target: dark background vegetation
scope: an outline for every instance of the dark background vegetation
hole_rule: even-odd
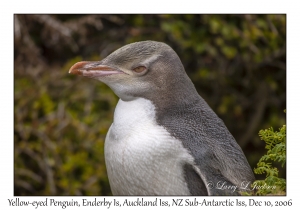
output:
[[[244,151],[253,169],[260,158],[265,152],[264,142],[259,139],[258,131],[272,126],[276,130],[287,121],[283,111],[286,107],[286,15],[280,15],[148,15],[92,15],[14,15],[14,22],[14,189],[15,195],[111,195],[106,173],[103,150],[105,135],[112,121],[114,109],[118,99],[107,86],[97,81],[68,74],[68,70],[75,62],[83,60],[101,60],[113,51],[126,44],[144,40],[153,40],[165,42],[177,52],[188,74],[194,83],[199,93],[208,103],[226,125]],[[281,177],[285,177],[285,169],[280,169]],[[264,177],[255,176],[260,179]]]

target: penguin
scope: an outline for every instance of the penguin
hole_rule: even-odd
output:
[[[69,73],[95,79],[107,84],[119,98],[114,114],[113,121],[107,133],[104,146],[105,160],[109,182],[113,195],[134,195],[138,196],[153,195],[240,195],[243,191],[248,190],[255,178],[247,160],[242,150],[223,122],[214,112],[205,101],[197,92],[194,85],[186,73],[183,64],[174,50],[165,43],[153,41],[142,41],[126,45],[113,52],[101,61],[82,61],[75,64],[70,68]]]

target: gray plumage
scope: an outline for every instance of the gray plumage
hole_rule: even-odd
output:
[[[254,175],[241,149],[222,121],[212,110],[197,92],[193,84],[187,75],[181,62],[174,50],[167,45],[163,43],[151,41],[145,41],[127,45],[117,50],[106,58],[99,62],[85,63],[76,64],[71,68],[70,72],[98,79],[108,84],[119,97],[124,101],[129,101],[139,98],[144,98],[152,102],[155,107],[155,120],[158,125],[163,127],[170,135],[181,142],[184,147],[194,159],[193,163],[188,163],[182,164],[182,169],[185,181],[191,195],[239,195],[238,190],[234,191],[231,189],[218,189],[217,185],[223,184],[241,187],[242,183],[250,182],[254,182]],[[98,75],[93,75],[90,70],[98,70],[108,65],[109,70],[113,69],[117,75],[103,76],[99,79]],[[140,66],[146,67],[145,71],[136,73],[132,70]],[[123,75],[118,75],[118,71],[124,73]],[[81,72],[88,72],[86,75]]]

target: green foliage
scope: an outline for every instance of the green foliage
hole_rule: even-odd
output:
[[[278,169],[271,164],[277,162],[281,164],[281,167],[284,167],[286,160],[286,125],[283,125],[278,131],[274,131],[272,127],[268,129],[264,130],[260,130],[259,135],[261,140],[265,141],[266,145],[265,148],[268,150],[266,155],[263,155],[257,164],[257,167],[253,170],[257,174],[266,174],[266,180],[258,180],[253,183],[253,187],[256,186],[274,186],[276,189],[270,188],[262,188],[257,190],[256,194],[259,195],[281,194],[285,194],[286,186],[286,180],[278,177]]]
[[[54,72],[31,69],[35,74],[27,74],[23,75],[20,73],[15,74],[15,134],[14,138],[15,146],[15,192],[19,195],[95,195],[103,194],[109,195],[110,191],[105,167],[104,156],[104,138],[112,120],[112,113],[117,101],[115,96],[111,94],[111,90],[102,84],[102,85],[95,87],[96,81],[92,81],[79,78],[75,78],[67,73],[70,66]],[[105,110],[108,112],[102,112],[98,110]],[[71,62],[73,65],[74,59]]]

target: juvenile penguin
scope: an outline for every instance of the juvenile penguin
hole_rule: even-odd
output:
[[[105,140],[105,159],[111,190],[114,195],[239,195],[243,189],[249,188],[254,179],[253,173],[241,149],[222,121],[212,110],[204,100],[197,92],[186,72],[178,56],[173,49],[164,43],[152,41],[143,41],[126,45],[112,53],[101,61],[84,61],[74,64],[68,72],[99,80],[108,85],[120,99],[115,109],[113,121]]]

